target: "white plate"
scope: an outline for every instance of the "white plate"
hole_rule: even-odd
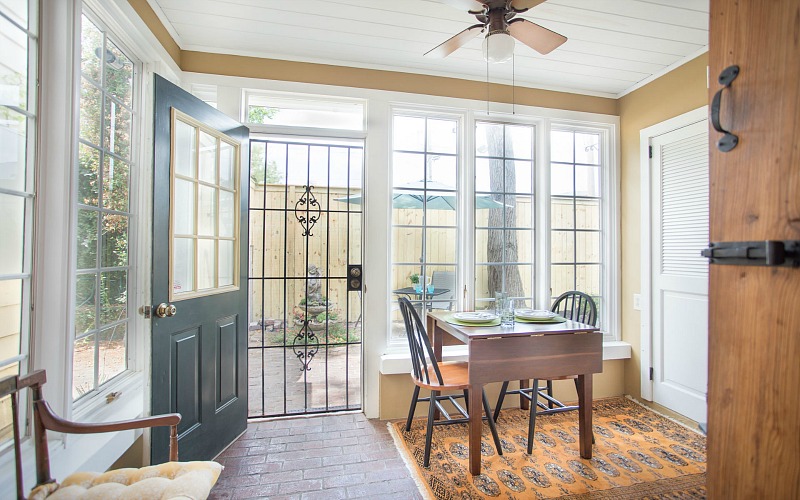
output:
[[[461,312],[459,313],[454,313],[453,316],[456,320],[469,323],[481,323],[490,322],[497,319],[497,315],[492,313],[484,312]]]
[[[515,315],[523,319],[538,320],[553,319],[556,315],[556,313],[550,311],[544,310],[522,309],[515,309]]]

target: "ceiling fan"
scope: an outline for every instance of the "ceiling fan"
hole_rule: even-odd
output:
[[[445,57],[464,45],[481,33],[487,32],[483,45],[484,58],[491,62],[504,62],[512,57],[514,46],[514,38],[542,54],[547,54],[565,42],[567,38],[537,24],[515,16],[542,3],[546,0],[444,0],[449,4],[458,8],[465,9],[480,22],[467,28],[423,55],[430,57]]]

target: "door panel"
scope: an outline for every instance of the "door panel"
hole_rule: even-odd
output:
[[[246,429],[247,409],[246,323],[247,307],[246,267],[239,262],[247,262],[248,129],[157,75],[155,81],[152,300],[154,304],[171,303],[178,309],[174,316],[159,317],[155,312],[152,322],[152,414],[176,412],[183,414],[179,430],[179,451],[181,460],[207,460],[214,457]],[[152,463],[162,463],[168,457],[168,429],[155,429],[152,434]]]
[[[800,498],[800,313],[800,268],[712,265],[710,275],[709,341],[708,498]],[[800,19],[800,1],[778,0],[766,4],[731,0],[712,0],[710,23],[710,100],[720,87],[714,82],[724,68],[739,64],[741,72],[722,98],[721,124],[739,136],[739,145],[725,154],[715,147],[720,134],[711,131],[711,223],[710,240],[715,241],[800,240],[800,226],[797,216],[800,161],[800,76],[798,30]]]
[[[706,119],[652,138],[651,182],[652,218],[652,292],[653,400],[660,404],[697,421],[706,421],[708,290],[708,263],[699,253],[708,243],[708,133]]]

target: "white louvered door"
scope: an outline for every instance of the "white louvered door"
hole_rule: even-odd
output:
[[[706,409],[708,342],[708,262],[699,254],[708,244],[709,210],[708,120],[704,120],[652,138],[651,180],[652,222],[652,333],[653,397],[654,401],[696,421],[706,422]]]

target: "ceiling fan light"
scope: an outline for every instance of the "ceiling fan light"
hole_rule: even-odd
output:
[[[513,54],[514,46],[514,38],[506,31],[499,31],[488,34],[484,39],[482,45],[482,50],[484,59],[493,63],[502,63],[510,60]]]

